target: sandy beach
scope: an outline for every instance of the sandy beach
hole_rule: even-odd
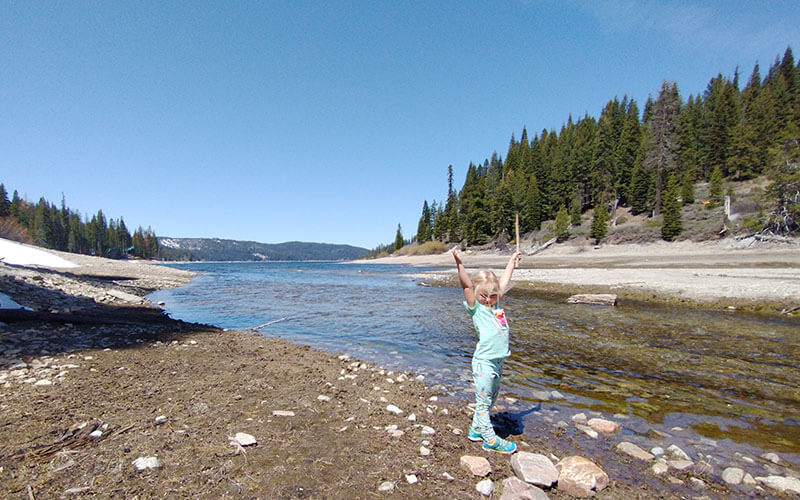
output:
[[[472,411],[463,402],[448,400],[446,387],[428,386],[413,373],[392,372],[341,353],[326,352],[252,333],[226,330],[172,320],[142,298],[153,289],[181,286],[192,274],[146,262],[127,262],[52,252],[78,265],[72,268],[0,264],[0,291],[39,316],[15,317],[9,313],[0,321],[0,496],[6,498],[487,498],[476,491],[476,483],[487,478],[494,482],[493,499],[511,488],[503,485],[516,474],[509,457],[482,451],[464,433]],[[610,478],[607,486],[595,494],[599,499],[736,498],[746,493],[760,498],[792,498],[764,482],[731,486],[719,476],[724,465],[692,462],[657,473],[652,460],[618,451],[624,432],[600,433],[599,438],[571,426],[518,430],[510,416],[519,411],[519,402],[502,399],[496,408],[500,432],[519,442],[520,450],[558,462],[565,457],[581,455],[596,465]],[[770,249],[768,252],[698,248],[691,258],[657,248],[559,250],[525,258],[520,280],[530,273],[553,271],[553,279],[589,284],[575,269],[657,272],[658,269],[683,270],[687,261],[702,263],[702,269],[719,270],[721,278],[735,270],[786,271],[785,283],[797,287],[797,247]],[[791,465],[763,457],[745,457],[753,470],[789,481],[797,474]],[[478,477],[463,466],[462,456],[477,456],[486,459],[491,472]],[[469,266],[502,266],[507,255],[465,255]],[[450,255],[384,261],[419,265],[449,265]],[[545,498],[572,499],[563,477],[558,485],[545,488]],[[655,267],[640,267],[631,262],[631,254],[640,255],[637,262],[659,253]],[[534,285],[545,278],[531,273]]]
[[[523,258],[512,282],[528,284],[532,289],[556,290],[566,293],[575,292],[615,293],[625,297],[663,301],[683,301],[698,303],[714,302],[716,306],[746,307],[767,304],[777,312],[800,306],[800,241],[794,239],[779,243],[735,240],[696,243],[686,242],[613,245],[592,246],[588,241],[551,246],[533,255],[527,255],[532,248],[529,242],[522,242]],[[360,262],[405,264],[415,266],[440,266],[451,268],[444,271],[418,274],[421,278],[432,281],[452,279],[455,274],[452,258],[448,253],[435,255],[390,257]],[[489,268],[501,270],[507,262],[508,253],[486,251],[474,252],[468,250],[463,253],[465,266],[472,269]]]

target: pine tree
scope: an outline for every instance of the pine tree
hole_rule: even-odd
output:
[[[395,240],[394,247],[395,252],[404,246],[404,240],[402,232],[402,229],[400,224],[398,224]]]
[[[11,203],[8,198],[6,190],[3,184],[0,182],[0,217],[4,217],[10,215],[11,207]]]
[[[711,174],[709,185],[709,196],[711,204],[710,207],[720,206],[723,202],[723,177],[721,169],[719,165],[716,165]]]
[[[676,168],[677,136],[677,126],[680,110],[680,98],[676,84],[669,85],[665,80],[658,98],[653,106],[651,118],[647,125],[649,130],[649,142],[646,153],[644,166],[652,173],[655,189],[654,210],[656,215],[660,215],[661,205],[662,187],[664,178]]]
[[[416,238],[418,243],[423,243],[431,240],[431,215],[427,200],[425,200],[423,204],[422,212],[419,220]]]
[[[570,235],[569,227],[570,223],[570,219],[565,206],[562,205],[558,211],[555,218],[555,236],[558,242],[564,241],[568,239]]]
[[[609,216],[605,203],[602,202],[597,204],[594,211],[590,234],[591,237],[595,239],[598,244],[604,239],[607,234],[608,228],[608,222]]]
[[[582,221],[582,203],[580,195],[576,193],[576,194],[573,198],[571,205],[570,221],[571,225],[577,227],[581,225]]]
[[[679,185],[675,176],[671,176],[664,195],[663,208],[663,219],[661,232],[663,240],[672,241],[682,232],[681,204],[679,200]]]
[[[680,196],[684,205],[689,205],[694,203],[696,198],[693,170],[687,170],[683,173],[682,178]]]

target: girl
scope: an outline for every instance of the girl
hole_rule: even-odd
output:
[[[509,330],[503,308],[496,307],[510,282],[512,274],[521,256],[520,252],[515,252],[511,257],[499,281],[492,271],[481,271],[471,280],[464,267],[456,247],[451,251],[456,263],[459,279],[465,295],[464,303],[478,333],[479,339],[473,355],[472,366],[476,402],[472,424],[468,431],[468,438],[473,441],[482,441],[484,450],[508,454],[514,453],[517,448],[515,443],[496,436],[490,420],[490,411],[497,398],[502,375],[503,360],[509,356]]]

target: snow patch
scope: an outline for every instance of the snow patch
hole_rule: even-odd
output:
[[[27,265],[42,266],[56,268],[67,268],[78,267],[78,265],[60,257],[39,248],[14,242],[6,239],[0,238],[0,260],[6,264],[19,265]]]

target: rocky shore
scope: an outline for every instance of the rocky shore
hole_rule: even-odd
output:
[[[625,415],[571,414],[540,404],[535,410],[543,425],[534,429],[519,428],[520,402],[502,399],[495,421],[499,433],[519,443],[520,452],[511,457],[486,452],[464,436],[472,410],[442,386],[427,387],[423,378],[413,373],[392,372],[341,353],[329,353],[247,332],[235,332],[172,320],[143,298],[150,290],[183,285],[192,275],[166,267],[61,254],[80,267],[65,269],[0,264],[0,292],[44,317],[6,317],[0,327],[0,496],[7,498],[54,498],[91,496],[101,498],[189,497],[194,498],[570,498],[591,495],[604,499],[697,498],[795,498],[800,492],[800,472],[776,453],[746,456],[720,463],[711,440],[690,449],[671,445],[669,436],[659,436],[662,446],[640,448],[642,429],[628,429]]]

